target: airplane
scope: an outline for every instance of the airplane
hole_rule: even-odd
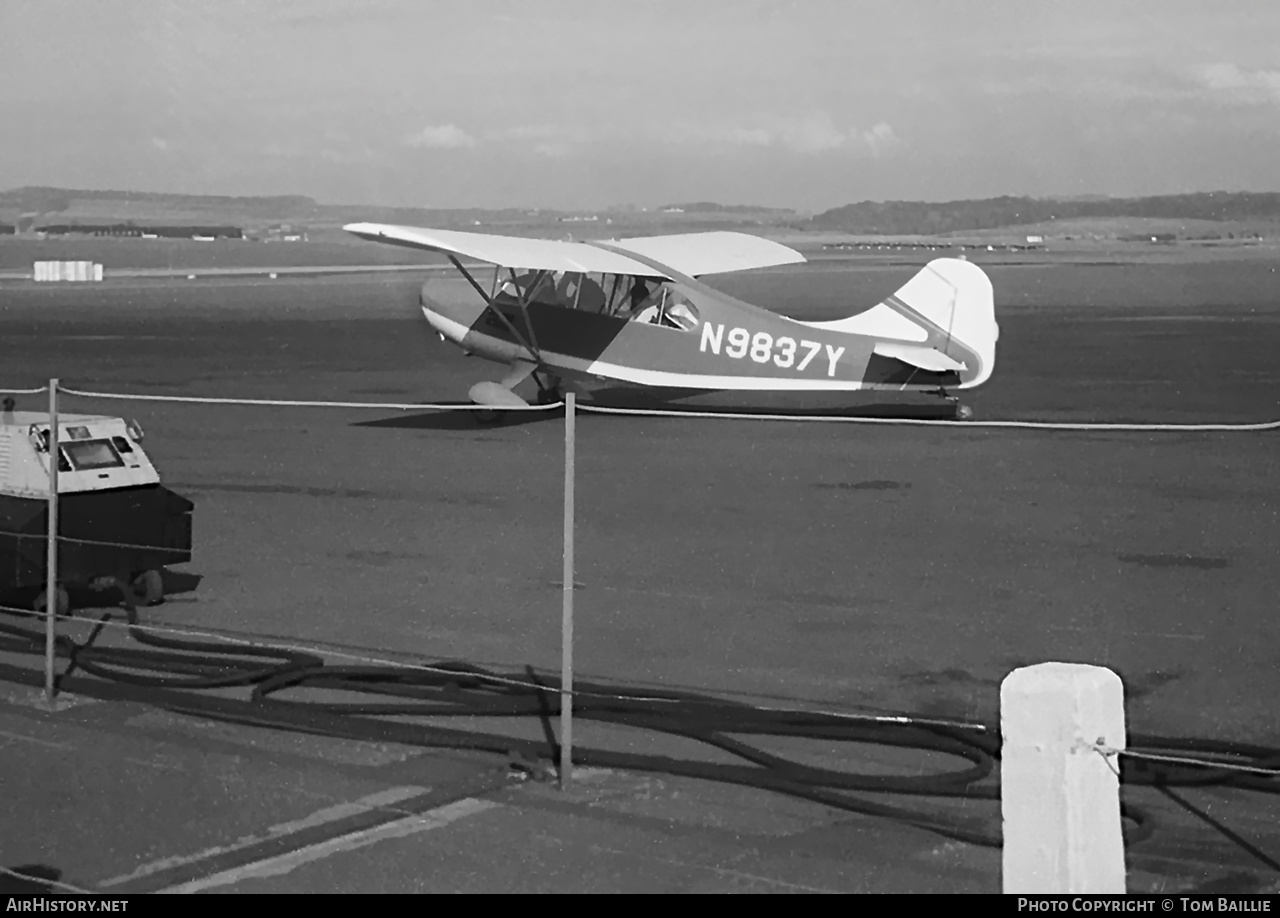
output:
[[[352,223],[343,229],[362,239],[444,253],[461,277],[453,281],[427,280],[419,296],[423,315],[441,339],[508,368],[501,380],[477,383],[468,392],[481,420],[495,421],[504,409],[532,404],[514,389],[532,378],[538,404],[557,403],[568,386],[591,405],[815,413],[868,413],[868,394],[927,393],[924,410],[931,416],[968,418],[973,413],[947,390],[975,388],[989,379],[994,369],[998,334],[992,285],[980,267],[963,259],[941,258],[930,261],[901,288],[869,309],[833,321],[799,321],[743,301],[705,284],[705,276],[806,262],[803,254],[776,242],[744,233],[722,231],[595,241],[561,241],[370,223]]]

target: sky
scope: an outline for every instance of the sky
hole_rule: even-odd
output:
[[[1270,0],[1069,0],[442,0],[0,0],[0,189],[31,185],[235,195],[303,194],[325,203],[455,207],[597,208],[707,200],[817,211],[861,200],[946,200],[1003,195],[1142,195],[1214,190],[1280,191],[1280,3]]]

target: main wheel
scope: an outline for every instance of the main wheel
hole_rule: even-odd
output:
[[[502,419],[502,413],[496,410],[488,408],[478,408],[471,412],[477,423],[483,426],[492,426],[498,424]]]

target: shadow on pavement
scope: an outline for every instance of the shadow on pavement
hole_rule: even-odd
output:
[[[404,415],[368,421],[355,422],[350,426],[359,427],[451,431],[469,431],[520,426],[564,417],[561,410],[496,412],[492,420],[481,420],[477,418],[477,409],[462,411],[436,411],[415,415]]]

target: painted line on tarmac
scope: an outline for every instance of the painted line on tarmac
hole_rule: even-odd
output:
[[[170,870],[177,867],[207,860],[351,817],[372,812],[428,793],[429,788],[417,786],[394,787],[356,800],[324,808],[300,819],[285,822],[268,828],[264,834],[247,836],[229,845],[217,846],[189,855],[162,858],[144,865],[129,873],[108,879],[97,885],[108,888]]]
[[[173,887],[157,890],[158,894],[191,894],[215,887],[235,884],[245,880],[268,878],[288,874],[298,867],[344,852],[353,851],[385,840],[403,838],[433,829],[442,828],[460,820],[502,806],[495,801],[472,798],[465,798],[438,808],[376,827],[335,838],[281,855],[264,859]]]
[[[25,734],[6,732],[8,731],[0,731],[0,737],[6,741],[2,745],[7,745],[7,741],[18,740],[50,748],[65,749],[69,749],[74,748],[69,744],[61,743],[44,740]]]
[[[0,704],[7,704],[17,707],[37,710],[46,713],[58,713],[78,706],[96,703],[98,699],[67,692],[60,692],[55,696],[53,708],[49,707],[47,699],[43,691],[39,689],[14,686],[0,689]]]
[[[382,839],[434,828],[460,817],[449,806],[503,787],[509,782],[506,768],[500,771],[486,770],[475,777],[436,788],[417,786],[396,787],[322,809],[304,817],[271,827],[264,832],[192,854],[162,858],[96,884],[98,889],[121,893],[186,892],[212,885],[222,885],[254,876],[257,869],[275,871],[262,874],[267,877],[337,852],[370,844]]]

